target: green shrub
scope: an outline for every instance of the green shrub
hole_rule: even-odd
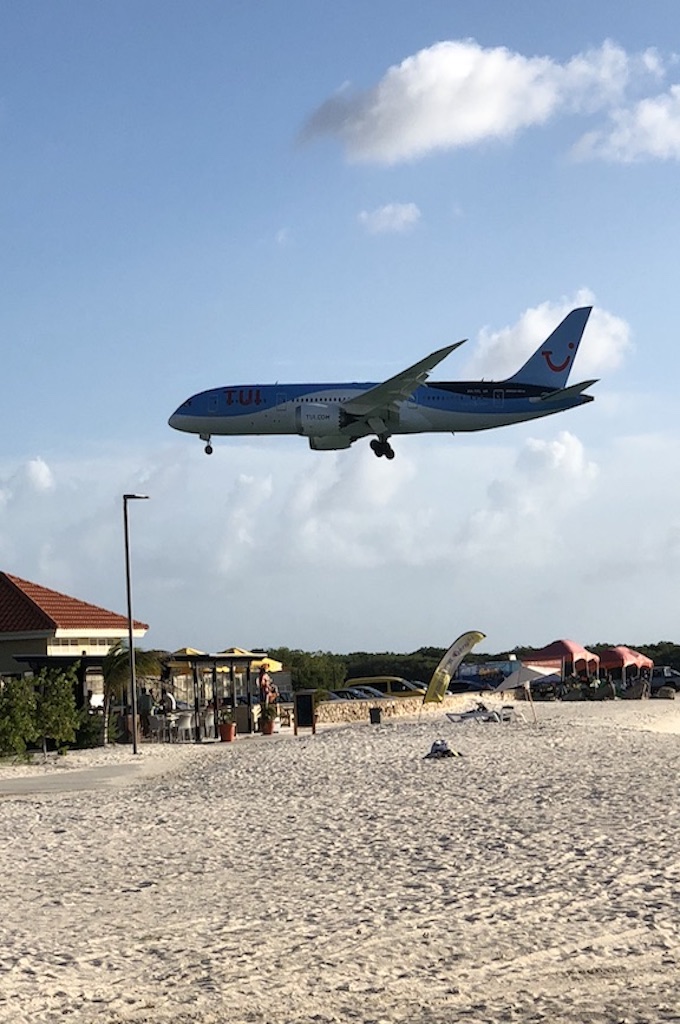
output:
[[[74,745],[76,749],[88,749],[97,747],[103,745],[103,715],[91,714],[84,707],[79,714],[79,719],[75,734],[75,740]]]
[[[79,714],[75,703],[74,689],[77,684],[77,678],[73,669],[63,671],[42,669],[36,681],[36,726],[38,735],[42,737],[44,752],[47,748],[47,739],[53,740],[57,749],[63,749],[74,742],[79,721]]]
[[[28,744],[36,740],[40,734],[37,727],[36,718],[37,703],[33,680],[22,678],[10,678],[5,680],[0,690],[0,753],[25,756]]]

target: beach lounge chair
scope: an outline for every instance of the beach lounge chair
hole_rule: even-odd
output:
[[[514,722],[516,721],[527,722],[522,712],[514,705],[504,705],[500,711],[501,722]]]
[[[514,721],[518,717],[522,717],[515,709],[513,705],[505,705],[498,710],[488,708],[483,703],[479,702],[476,708],[468,711],[457,713],[446,712],[446,716],[452,723],[479,722],[477,723],[493,722],[497,723]]]
[[[458,713],[447,712],[446,716],[452,723],[485,722],[500,722],[501,720],[499,713],[488,709],[485,705],[480,702],[475,709]]]

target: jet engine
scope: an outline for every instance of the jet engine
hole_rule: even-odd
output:
[[[332,435],[319,437],[315,436],[310,436],[308,440],[310,449],[318,451],[325,451],[347,449],[351,446],[353,439],[349,436],[336,436]]]
[[[295,415],[296,433],[308,437],[320,437],[339,434],[342,426],[341,419],[347,419],[341,413],[341,409],[338,404],[316,403],[312,402],[296,406]]]

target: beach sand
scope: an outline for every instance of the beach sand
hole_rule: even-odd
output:
[[[71,754],[46,767],[0,769],[1,1022],[171,1022],[273,1024],[507,1022],[590,1024],[680,1022],[680,702],[537,703],[537,726],[524,703],[525,723],[452,724],[442,714],[326,728],[319,732],[240,739],[235,743],[144,747],[136,764],[129,748]],[[71,772],[73,787],[64,791],[7,794],[12,778],[43,776]],[[127,764],[131,769],[94,788],[78,788],[77,772]],[[434,760],[423,757],[439,737],[464,756]]]

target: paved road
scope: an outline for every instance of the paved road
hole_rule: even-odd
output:
[[[143,763],[135,764],[128,764],[104,766],[86,769],[72,769],[50,772],[40,775],[23,776],[10,779],[0,779],[0,797],[18,795],[72,792],[122,786],[134,781],[142,775]]]

